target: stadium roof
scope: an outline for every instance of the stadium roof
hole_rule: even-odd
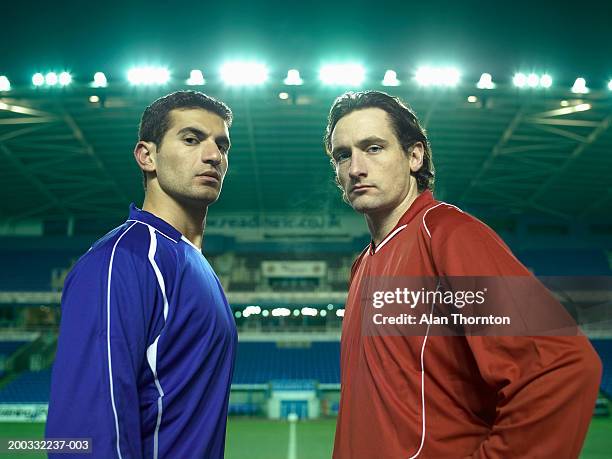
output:
[[[523,215],[536,214],[571,219],[586,217],[596,219],[612,214],[612,176],[612,96],[606,89],[579,96],[566,89],[540,91],[501,87],[491,91],[476,89],[473,84],[450,89],[418,88],[414,85],[384,89],[409,101],[429,131],[437,173],[437,196],[466,208],[500,215]],[[141,111],[151,100],[176,88],[136,88],[121,86],[96,90],[80,86],[64,88],[14,90],[1,98],[0,123],[0,215],[7,219],[123,216],[130,201],[142,202],[141,177],[131,155]],[[231,130],[230,168],[220,202],[215,205],[214,212],[334,212],[346,210],[334,185],[332,170],[322,148],[322,137],[329,103],[343,90],[306,85],[290,89],[291,97],[282,101],[277,95],[288,87],[272,83],[264,87],[235,89],[218,86],[203,86],[204,91],[227,102],[235,111],[235,122]],[[104,103],[91,103],[88,98],[96,92]],[[478,97],[476,102],[467,102],[470,95]]]
[[[605,87],[612,76],[612,43],[609,39],[609,2],[587,0],[581,3],[537,2],[490,3],[474,2],[383,2],[373,6],[368,2],[249,2],[241,1],[201,5],[196,2],[108,2],[87,13],[78,2],[45,3],[33,10],[27,3],[14,2],[2,13],[0,75],[7,75],[13,89],[0,93],[0,220],[17,221],[30,218],[118,218],[124,215],[128,201],[142,201],[141,178],[131,156],[139,117],[144,107],[156,97],[182,87],[190,69],[202,68],[208,84],[200,89],[229,103],[235,113],[230,170],[221,199],[214,212],[350,211],[340,201],[321,143],[329,103],[345,88],[325,88],[316,83],[317,68],[325,62],[357,59],[365,65],[369,78],[362,87],[384,89],[409,101],[428,128],[438,175],[437,196],[482,214],[511,215],[541,215],[568,220],[587,217],[597,221],[612,215],[612,154],[611,110],[612,92]],[[270,64],[271,81],[259,88],[228,89],[214,80],[223,60],[239,57],[256,58]],[[419,65],[459,65],[463,84],[454,89],[425,89],[408,82]],[[124,81],[129,67],[142,64],[168,66],[174,78],[164,88],[133,88]],[[511,83],[514,72],[551,73],[555,83],[547,90],[515,89]],[[70,70],[75,81],[67,88],[32,88],[33,73]],[[306,84],[289,90],[281,81],[289,68],[299,68]],[[380,79],[388,68],[395,69],[404,84],[396,88],[380,88]],[[109,76],[109,87],[95,91],[87,86],[94,72],[102,70]],[[491,73],[498,87],[488,92],[473,87],[482,71]],[[568,90],[578,76],[584,76],[592,92],[576,96]],[[103,103],[88,102],[92,94],[98,94]],[[281,91],[292,93],[287,101],[278,98]],[[470,95],[479,97],[473,104],[466,100]],[[573,111],[589,103],[589,110]]]

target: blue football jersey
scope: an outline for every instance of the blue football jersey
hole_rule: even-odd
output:
[[[237,341],[235,322],[220,282],[207,260],[197,248],[168,223],[132,205],[128,220],[96,242],[76,264],[66,279],[62,297],[62,313],[56,361],[53,366],[49,410],[46,431],[46,438],[91,438],[91,453],[82,457],[107,458],[223,458],[228,401]]]

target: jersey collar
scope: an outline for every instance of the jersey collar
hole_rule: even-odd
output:
[[[133,203],[131,203],[129,209],[129,216],[128,221],[136,221],[147,225],[153,228],[175,242],[178,243],[181,239],[182,234],[170,224],[151,213],[140,209]]]
[[[429,190],[425,190],[420,194],[401,217],[396,225],[376,247],[373,240],[370,242],[369,253],[373,254],[377,252],[393,237],[406,227],[409,222],[425,208],[434,202],[433,193]]]

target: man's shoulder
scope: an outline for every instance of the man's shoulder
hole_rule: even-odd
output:
[[[466,224],[484,225],[480,220],[454,205],[441,201],[439,202],[434,202],[431,206],[424,210],[422,217],[422,227],[426,234],[431,238],[434,233],[440,233],[447,234]]]

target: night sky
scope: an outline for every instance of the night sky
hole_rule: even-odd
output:
[[[515,71],[549,72],[557,83],[571,84],[577,76],[584,76],[590,86],[603,86],[612,75],[612,1],[450,2],[369,2],[358,0],[348,3],[314,1],[309,3],[240,1],[212,2],[149,2],[28,2],[9,0],[3,4],[0,31],[0,73],[8,76],[14,84],[28,84],[33,72],[69,69],[77,80],[89,81],[94,71],[103,70],[112,79],[123,79],[129,67],[142,64],[160,64],[168,66],[175,74],[187,76],[189,69],[200,68],[210,77],[224,60],[232,58],[259,58],[269,65],[273,74],[280,77],[288,68],[297,67],[307,76],[310,71],[314,77],[320,64],[327,61],[356,59],[370,69],[395,68],[401,76],[414,72],[418,65],[450,64],[459,67],[464,75],[476,77],[486,70],[498,80],[509,80]]]

